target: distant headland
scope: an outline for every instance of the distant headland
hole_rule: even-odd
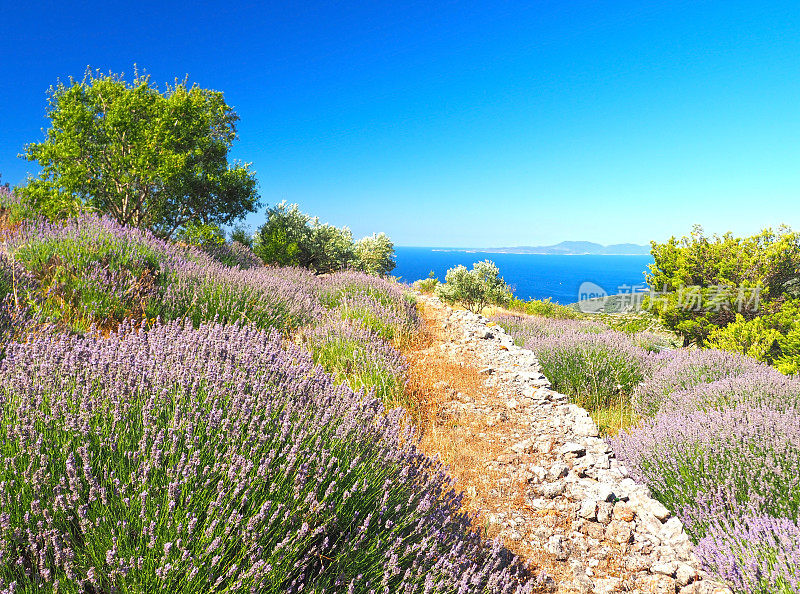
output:
[[[650,246],[627,243],[609,245],[605,246],[597,243],[585,241],[564,241],[557,244],[548,246],[527,246],[480,248],[465,248],[435,249],[435,251],[447,251],[520,254],[567,255],[650,255]]]

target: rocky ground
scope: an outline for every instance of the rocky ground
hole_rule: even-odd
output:
[[[482,316],[451,309],[433,297],[420,295],[419,300],[435,339],[428,349],[464,368],[475,368],[482,377],[483,386],[468,393],[455,390],[443,379],[437,385],[451,396],[441,403],[441,418],[463,419],[461,431],[475,432],[483,450],[484,481],[462,486],[482,513],[488,534],[501,536],[511,549],[529,559],[552,576],[550,591],[607,594],[621,592],[679,594],[729,594],[727,587],[704,578],[693,555],[692,546],[679,520],[649,495],[648,489],[632,480],[601,437],[594,422],[585,410],[569,402],[567,397],[552,390],[533,353],[516,346],[509,335]]]

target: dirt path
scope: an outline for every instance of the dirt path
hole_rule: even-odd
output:
[[[716,594],[728,591],[700,578],[689,542],[679,522],[620,469],[587,413],[550,389],[532,353],[516,347],[508,336],[466,312],[456,312],[425,296],[419,296],[420,313],[427,327],[427,340],[404,353],[410,362],[409,387],[416,421],[422,432],[422,448],[444,460],[466,495],[465,504],[488,537],[500,536],[508,548],[530,562],[534,571],[544,571],[555,580],[542,590],[564,593],[581,592],[604,594],[627,592],[682,594]]]

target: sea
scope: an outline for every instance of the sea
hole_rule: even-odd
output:
[[[587,286],[599,287],[608,295],[627,293],[645,287],[645,273],[649,264],[653,263],[652,256],[572,255],[513,254],[420,247],[395,247],[396,267],[391,273],[407,283],[426,278],[431,271],[443,282],[448,269],[460,264],[471,268],[474,263],[488,259],[497,265],[504,280],[511,286],[515,296],[524,300],[549,298],[553,301],[565,305],[579,301]]]

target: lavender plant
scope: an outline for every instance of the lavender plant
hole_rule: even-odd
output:
[[[196,328],[175,322],[149,330],[124,329],[108,338],[46,335],[25,344],[12,344],[0,366],[0,487],[0,592],[277,592],[529,592],[523,569],[496,545],[487,548],[472,530],[442,465],[416,451],[414,436],[399,425],[399,413],[385,414],[380,403],[338,385],[301,349],[253,326],[203,324]]]
[[[344,271],[324,277],[319,294],[321,303],[329,309],[335,309],[343,319],[355,321],[387,341],[402,341],[415,333],[421,323],[413,303],[399,285],[382,278],[351,271]]]
[[[660,413],[640,426],[624,431],[611,441],[614,451],[635,478],[647,484],[654,496],[682,518],[688,533],[698,540],[707,534],[709,523],[752,515],[765,515],[797,521],[800,508],[800,409],[779,411],[742,401],[737,407],[705,411]]]
[[[695,552],[705,569],[729,583],[737,594],[797,594],[800,590],[800,528],[797,523],[785,518],[774,518],[767,516],[746,516],[724,522],[716,521],[710,525],[708,535],[698,542]]]
[[[575,320],[540,318],[526,318],[515,316],[499,316],[494,319],[518,341],[522,341],[522,345],[535,353],[545,374],[555,389],[573,397],[581,405],[591,409],[606,408],[626,399],[649,370],[650,356],[648,352],[634,344],[627,334],[606,329],[600,324]]]
[[[654,416],[673,392],[689,389],[698,385],[749,372],[761,373],[767,371],[768,367],[746,356],[724,351],[709,349],[681,349],[661,352],[653,359],[655,370],[647,380],[635,390],[633,397],[634,408],[639,416]]]
[[[238,267],[243,269],[256,268],[260,267],[264,265],[260,258],[256,255],[250,247],[237,241],[223,242],[221,243],[214,243],[202,246],[202,250],[218,262],[227,266]]]
[[[565,333],[558,336],[528,340],[524,346],[535,353],[545,374],[556,389],[575,398],[578,403],[590,409],[606,408],[628,397],[643,379],[649,368],[649,353],[633,344],[628,336],[615,330],[598,334]]]
[[[563,333],[590,334],[598,334],[609,329],[602,324],[591,321],[563,319],[553,319],[536,316],[520,316],[503,314],[490,318],[506,330],[520,347],[529,340],[559,335]]]
[[[780,411],[764,405],[763,394],[756,389],[752,403],[747,392],[735,396],[730,407],[700,411],[661,412],[641,426],[623,432],[611,441],[615,453],[637,479],[648,485],[654,495],[681,518],[687,531],[698,543],[697,553],[707,570],[728,581],[737,592],[798,592],[798,517],[800,513],[800,409],[785,406]],[[708,384],[714,391],[735,389],[738,381],[752,378],[742,376],[727,383]],[[761,386],[769,386],[774,378],[762,380]]]
[[[800,378],[785,375],[770,367],[763,367],[756,370],[746,372],[740,375],[725,378],[671,393],[662,404],[661,410],[665,412],[689,412],[698,410],[723,409],[743,404],[768,407],[774,410],[783,411],[792,408],[800,408]]]
[[[28,223],[8,244],[15,260],[36,275],[44,292],[36,305],[45,317],[65,322],[73,328],[85,332],[94,324],[114,329],[121,322],[129,319],[142,320],[190,318],[195,324],[216,319],[223,322],[251,322],[260,327],[272,327],[288,330],[310,322],[322,311],[314,295],[317,285],[312,274],[299,271],[261,268],[253,269],[230,268],[218,263],[198,249],[174,245],[155,238],[149,232],[122,226],[108,219],[85,215],[61,225],[38,222]]]

